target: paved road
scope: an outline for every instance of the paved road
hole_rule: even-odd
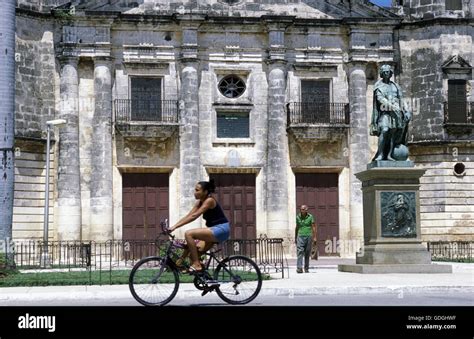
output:
[[[394,293],[392,294],[348,295],[309,295],[305,296],[299,295],[291,296],[260,296],[248,305],[255,306],[474,306],[474,296],[469,293],[426,293],[422,294]],[[128,298],[116,298],[108,301],[89,299],[91,300],[70,300],[63,302],[56,300],[48,302],[42,301],[18,301],[2,302],[2,306],[134,306],[139,305],[131,296]],[[222,306],[227,304],[219,299],[217,295],[209,295],[202,297],[197,294],[186,298],[178,293],[176,297],[169,305],[182,306],[212,306],[217,305]]]

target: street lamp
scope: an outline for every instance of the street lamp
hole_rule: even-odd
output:
[[[67,124],[66,120],[62,119],[58,119],[54,120],[46,121],[47,129],[47,135],[46,158],[46,169],[45,192],[44,219],[43,236],[44,247],[43,248],[43,253],[41,259],[41,265],[45,267],[49,266],[48,243],[48,234],[49,212],[49,183],[50,161],[50,134],[52,126],[61,126]]]

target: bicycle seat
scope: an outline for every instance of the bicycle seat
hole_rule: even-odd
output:
[[[215,249],[213,250],[212,248],[207,252],[212,253],[214,254],[219,252],[222,251],[222,247],[221,249]],[[216,242],[215,244],[217,244]]]

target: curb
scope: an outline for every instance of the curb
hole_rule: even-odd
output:
[[[291,297],[295,296],[320,295],[363,295],[386,294],[402,295],[405,293],[409,294],[426,293],[443,293],[447,294],[468,293],[474,294],[474,286],[398,286],[365,287],[350,286],[340,287],[298,287],[294,288],[284,287],[273,287],[267,288],[263,287],[259,295],[264,296],[286,296]],[[132,298],[131,294],[125,284],[123,290],[117,291],[96,290],[73,292],[46,292],[46,293],[30,291],[24,293],[0,294],[0,303],[7,301],[57,301],[80,300],[96,300],[125,299]],[[177,297],[184,298],[187,296],[200,296],[202,293],[190,285],[188,286],[180,286]]]

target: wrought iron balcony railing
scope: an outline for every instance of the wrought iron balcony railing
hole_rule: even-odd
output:
[[[178,123],[179,118],[178,100],[142,100],[120,99],[116,99],[114,102],[115,121],[119,123],[130,122],[155,122]]]
[[[444,102],[444,125],[467,124],[474,124],[473,118],[474,112],[474,102],[462,102],[451,101],[447,102]]]
[[[341,125],[349,125],[350,121],[349,107],[348,103],[318,102],[293,102],[287,104],[288,120],[288,125],[301,124],[318,124]]]

